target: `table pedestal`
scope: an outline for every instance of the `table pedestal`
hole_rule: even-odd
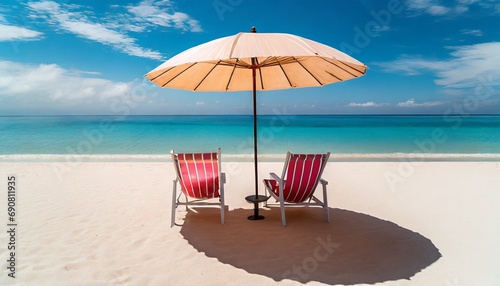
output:
[[[266,201],[270,198],[269,197],[262,195],[254,196],[256,195],[250,195],[245,198],[247,202],[255,204],[254,205],[254,214],[248,217],[249,220],[261,220],[265,218],[264,216],[260,215],[259,214],[259,208],[258,204]]]

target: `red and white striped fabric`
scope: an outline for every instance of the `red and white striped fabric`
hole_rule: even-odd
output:
[[[189,197],[200,199],[214,198],[219,197],[219,168],[217,158],[217,153],[195,153],[193,154],[177,154],[178,174],[182,191]]]
[[[286,180],[283,187],[283,193],[284,201],[290,203],[300,203],[309,199],[314,192],[320,178],[320,174],[324,164],[326,163],[323,154],[291,154],[291,156],[287,167]],[[278,196],[280,191],[278,182],[275,180],[264,180],[269,189]]]

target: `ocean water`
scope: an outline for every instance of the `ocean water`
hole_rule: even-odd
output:
[[[129,116],[125,117],[107,116],[60,116],[20,117],[0,117],[0,155],[23,154],[71,154],[88,155],[111,154],[167,154],[173,149],[178,152],[210,151],[220,147],[224,154],[237,154],[246,155],[253,154],[253,125],[252,116]],[[331,152],[335,154],[404,153],[446,154],[457,153],[468,154],[487,153],[500,154],[500,116],[337,116],[314,116],[310,115],[292,116],[267,115],[258,117],[258,154],[283,154],[289,151],[298,153],[305,152]]]

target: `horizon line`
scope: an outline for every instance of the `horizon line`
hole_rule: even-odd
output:
[[[120,117],[157,116],[159,117],[164,116],[254,116],[251,114],[138,114],[122,115],[100,114],[24,114],[2,115],[0,113],[0,117],[83,117],[87,116],[116,117]],[[469,116],[500,116],[500,113],[469,113],[465,114],[461,113],[439,114],[440,113],[425,114],[421,113],[409,114],[394,113],[394,114],[381,113],[379,114],[279,114],[279,116],[460,116],[464,117]],[[257,117],[262,116],[275,116],[278,114],[258,114]]]

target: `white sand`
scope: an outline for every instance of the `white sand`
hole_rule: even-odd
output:
[[[185,225],[170,228],[171,191],[174,174],[171,162],[91,162],[69,165],[46,162],[0,162],[0,208],[1,212],[0,253],[0,285],[275,285],[373,284],[380,285],[500,285],[500,221],[499,216],[500,194],[500,162],[427,162],[413,165],[399,162],[330,162],[323,177],[328,180],[332,223],[328,224],[320,208],[296,208],[287,211],[288,227],[282,227],[278,208],[261,209],[267,219],[256,222],[245,219],[253,212],[244,197],[253,193],[252,162],[222,162],[228,177],[226,188],[227,222],[221,226],[217,209],[200,209],[196,212],[177,211],[178,222]],[[17,202],[16,279],[8,278],[7,261],[9,255],[7,225],[7,174],[17,177]],[[260,163],[261,177],[270,171],[281,172],[282,162]]]

